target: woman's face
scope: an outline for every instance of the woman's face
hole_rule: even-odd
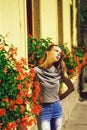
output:
[[[47,51],[47,55],[48,59],[54,63],[54,62],[58,62],[61,57],[61,48],[60,48],[57,46],[53,46],[51,50],[49,51]]]

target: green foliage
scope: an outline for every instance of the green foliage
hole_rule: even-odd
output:
[[[59,45],[62,50],[62,55],[65,62],[66,63],[67,71],[69,75],[73,75],[73,73],[74,73],[77,66],[78,65],[76,61],[76,58],[74,57],[72,52],[70,52],[69,47],[68,49],[67,44],[59,44]]]
[[[34,80],[34,70],[28,70],[28,66],[26,61],[22,56],[18,61],[17,58],[17,48],[12,45],[10,46],[6,44],[5,39],[1,34],[0,36],[0,130],[12,130],[16,128],[17,129],[21,126],[23,130],[25,126],[25,129],[28,125],[30,126],[35,123],[36,120],[35,115],[36,115],[40,112],[41,108],[38,103],[39,103],[38,100],[40,90],[39,88],[39,84],[38,82],[36,86]],[[28,109],[28,105],[29,103],[29,107]],[[34,113],[35,108],[36,110]],[[37,107],[38,109],[36,109]],[[31,125],[30,123],[31,121]]]
[[[83,65],[84,55],[82,48],[76,47],[78,48],[73,48],[73,49],[71,52],[67,46],[67,44],[61,44],[63,43],[59,44],[58,44],[62,50],[62,56],[64,60],[66,65],[67,71],[70,77],[72,77],[76,75],[76,73],[80,74],[78,73],[80,72],[76,71],[78,67],[82,65],[81,64]],[[51,42],[52,44],[51,38],[37,40],[37,39],[32,37],[28,37],[28,51],[29,61],[28,59],[29,63],[29,67],[33,67],[38,65],[40,63],[41,59],[43,56],[46,49],[49,45]],[[80,69],[81,71],[81,66]]]
[[[82,4],[80,7],[80,24],[83,26],[87,26],[87,5],[83,6]]]
[[[84,49],[81,47],[77,47],[73,48],[73,54],[80,59],[79,60],[79,61],[82,65],[84,62]]]
[[[28,37],[28,55],[29,59],[28,62],[29,60],[29,65],[30,67],[34,65],[38,65],[39,60],[43,57],[44,53],[44,52],[49,44],[50,42],[51,44],[51,38],[47,38],[45,39],[41,38],[40,40],[37,39],[32,37]]]

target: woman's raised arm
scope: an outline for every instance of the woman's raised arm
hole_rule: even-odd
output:
[[[67,74],[66,71],[63,75],[62,80],[67,86],[68,87],[66,91],[63,93],[59,95],[60,99],[61,100],[68,96],[70,93],[74,91],[74,86]]]

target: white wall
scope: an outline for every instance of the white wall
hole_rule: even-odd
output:
[[[4,35],[5,36],[8,32],[8,36],[7,40],[9,44],[10,43],[14,44],[14,46],[18,47],[18,55],[19,57],[22,56],[26,57],[26,52],[27,54],[26,47],[26,28],[27,30],[26,25],[26,4],[25,2],[27,1],[23,0],[0,0],[0,25],[1,29],[0,30],[0,34]]]
[[[58,16],[57,12],[58,14],[57,5],[57,0],[53,1],[55,0],[40,0],[40,34],[41,36],[40,37],[44,38],[51,37],[52,39],[55,43],[58,42]]]

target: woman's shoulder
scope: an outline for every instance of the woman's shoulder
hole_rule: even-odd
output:
[[[35,66],[34,69],[36,72],[38,70],[38,66]]]
[[[38,66],[35,66],[34,68],[35,72],[40,72],[41,70],[42,69]]]
[[[35,73],[40,74],[47,74],[49,72],[47,70],[40,66],[36,66],[34,67]]]

